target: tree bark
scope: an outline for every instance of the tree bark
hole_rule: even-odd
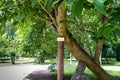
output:
[[[71,80],[90,80],[90,78],[84,73],[86,66],[85,64],[79,61],[78,64],[77,68],[76,68],[75,72],[72,77]]]
[[[97,45],[94,58],[96,63],[96,64],[100,65],[101,63],[100,59],[101,61],[102,50],[105,39],[99,39]]]
[[[86,65],[83,63],[79,61],[76,69],[75,72],[72,77],[71,80],[90,80],[90,79],[84,72],[86,68]],[[84,47],[86,48],[84,48],[87,53],[92,57],[93,57],[90,51],[90,49],[87,44],[89,43],[85,42]]]
[[[102,68],[101,67],[100,65],[96,64],[96,63],[93,58],[89,57],[91,56],[89,55],[88,54],[83,48],[81,48],[73,38],[69,31],[67,30],[66,19],[66,9],[62,9],[62,3],[58,8],[58,14],[57,18],[58,30],[59,35],[64,37],[65,39],[64,44],[65,42],[66,47],[70,50],[73,55],[77,60],[82,62],[85,63],[88,68],[101,80],[120,80],[115,78],[114,78],[109,74]]]

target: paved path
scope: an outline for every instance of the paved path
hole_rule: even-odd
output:
[[[120,66],[104,66],[102,67],[106,70],[119,71],[120,71]]]
[[[26,64],[22,64],[24,65],[19,65],[5,66],[0,66],[0,80],[22,80],[29,74],[36,70],[45,70],[49,67],[46,65],[36,65]]]

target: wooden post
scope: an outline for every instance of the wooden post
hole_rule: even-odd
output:
[[[58,40],[58,71],[57,80],[63,80],[64,72],[64,38],[60,37],[56,40]]]

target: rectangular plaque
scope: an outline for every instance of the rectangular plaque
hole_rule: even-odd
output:
[[[59,37],[58,36],[57,41],[64,41],[64,37]]]

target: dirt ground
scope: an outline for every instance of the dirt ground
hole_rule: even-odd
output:
[[[33,72],[23,79],[24,80],[57,80],[54,78],[56,77],[51,74],[53,73],[51,73],[47,70],[38,70],[40,71],[35,71]]]

